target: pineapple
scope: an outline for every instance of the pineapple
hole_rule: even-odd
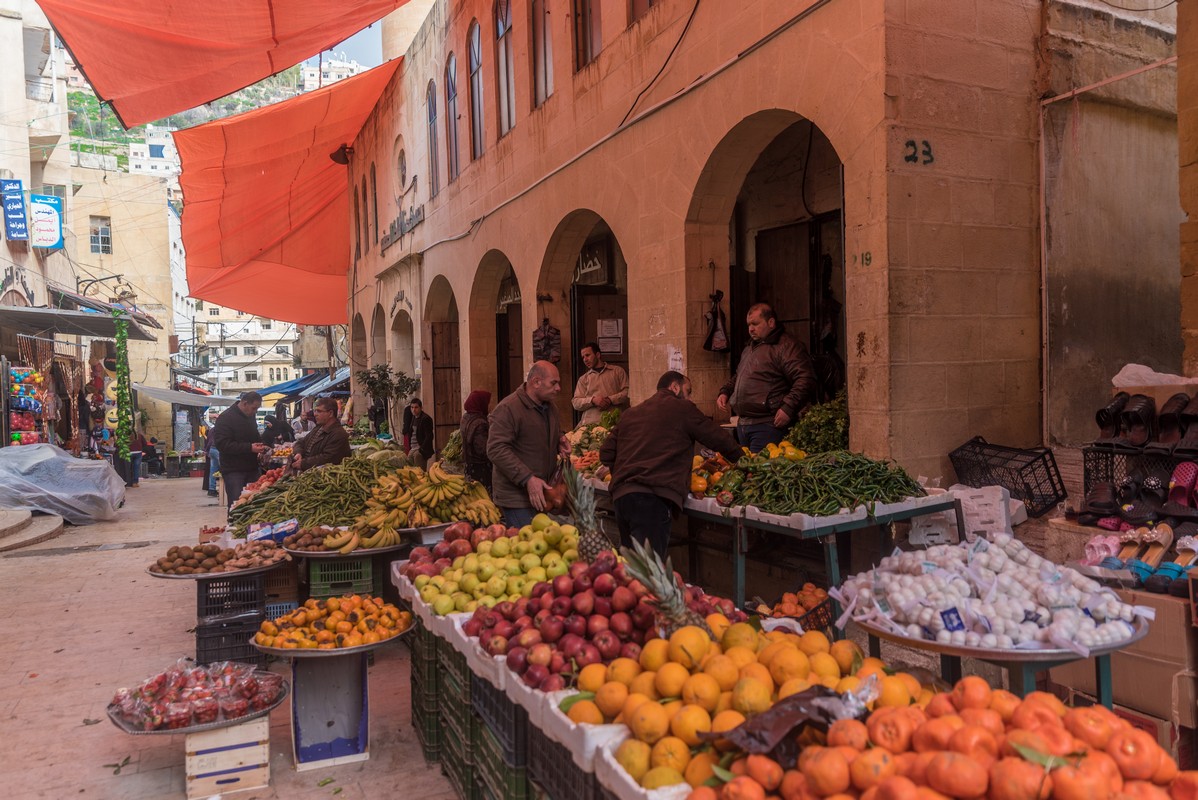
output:
[[[613,550],[611,542],[599,528],[596,519],[594,490],[571,465],[567,464],[562,472],[567,491],[567,498],[579,535],[577,547],[580,559],[592,564],[601,553]]]
[[[683,588],[675,577],[671,561],[668,556],[664,565],[658,555],[643,541],[633,540],[632,546],[620,548],[625,561],[627,573],[646,587],[654,599],[649,601],[655,611],[658,632],[661,637],[667,639],[675,632],[684,626],[697,626],[711,636],[712,632],[703,617],[687,607]]]

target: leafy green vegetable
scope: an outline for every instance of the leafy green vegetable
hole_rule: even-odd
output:
[[[811,406],[791,428],[785,438],[809,454],[848,449],[849,440],[849,422],[846,391],[842,389],[832,401]]]

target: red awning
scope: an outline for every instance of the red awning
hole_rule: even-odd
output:
[[[347,321],[347,275],[350,258],[347,167],[333,162],[329,156],[343,144],[352,143],[402,60],[396,59],[352,78],[271,106],[174,133],[182,164],[181,184],[184,196],[182,227],[191,295],[222,306],[275,319],[302,324],[339,324]]]
[[[346,39],[407,2],[403,0],[340,0],[331,3],[305,0],[37,0],[98,96],[108,101],[126,127],[154,121],[226,95],[294,65]]]

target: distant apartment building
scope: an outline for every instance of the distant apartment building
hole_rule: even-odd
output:
[[[133,143],[129,145],[129,172],[162,176],[177,176],[181,171],[180,159],[173,140],[173,128],[158,127],[151,124],[146,126],[144,143]]]
[[[346,61],[343,53],[340,59],[336,58],[326,59],[315,65],[305,65],[302,70],[303,86],[303,92],[309,92],[356,75],[366,70],[365,66],[360,64],[355,60]]]
[[[296,365],[297,330],[295,325],[259,317],[232,309],[206,303],[197,303],[196,327],[205,329],[201,363],[206,362],[208,371],[204,378],[216,385],[218,394],[233,395],[246,391],[259,389],[297,377],[302,373]]]

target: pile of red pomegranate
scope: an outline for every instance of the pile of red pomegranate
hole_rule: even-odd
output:
[[[579,561],[570,565],[568,573],[534,586],[530,597],[511,602],[501,602],[490,608],[480,606],[463,625],[464,634],[478,638],[480,647],[491,656],[506,656],[506,666],[530,687],[549,692],[570,687],[578,671],[592,663],[609,663],[618,657],[639,658],[642,643],[657,636],[654,611],[645,598],[651,597],[643,584],[631,578],[612,553],[603,553],[591,564]],[[686,588],[688,608],[704,616],[720,612],[733,621],[742,621],[747,617],[729,600],[706,595],[699,588]]]

